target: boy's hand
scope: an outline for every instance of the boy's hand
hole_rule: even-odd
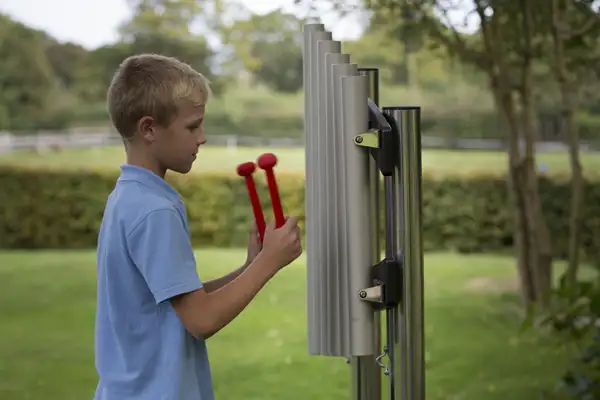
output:
[[[300,229],[298,225],[298,217],[288,217],[284,225],[279,228],[275,228],[274,222],[267,225],[265,232],[262,250],[265,256],[272,260],[276,266],[280,269],[288,265],[299,257],[302,253]]]
[[[255,222],[253,222],[250,228],[248,240],[247,253],[247,257],[246,261],[244,265],[249,266],[254,260],[262,250],[262,244],[260,238],[259,232],[257,226]]]

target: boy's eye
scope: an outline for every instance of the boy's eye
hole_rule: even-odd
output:
[[[194,122],[194,123],[188,126],[188,128],[190,131],[194,131],[199,128],[202,124],[203,121],[197,121],[199,122]]]

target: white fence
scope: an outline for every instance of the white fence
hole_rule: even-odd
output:
[[[88,132],[52,133],[43,132],[25,135],[15,135],[8,132],[0,132],[0,153],[8,153],[16,151],[33,151],[40,152],[70,148],[84,148],[120,145],[121,141],[117,134],[109,131]],[[209,137],[209,144],[224,146],[231,148],[239,147],[304,147],[303,140],[288,138],[266,138],[237,135],[215,135]],[[437,136],[422,136],[422,147],[427,148],[475,150],[503,150],[507,147],[502,140],[486,139],[462,139]],[[541,142],[536,144],[536,152],[563,152],[567,150],[565,144],[560,142]],[[599,151],[599,147],[584,143],[580,145],[581,152]]]
[[[22,135],[16,135],[6,132],[0,132],[0,153],[8,153],[16,151],[33,151],[40,152],[70,148],[83,148],[113,146],[122,144],[120,137],[115,133],[107,131],[102,132],[50,133],[42,133]],[[209,142],[215,145],[231,147],[303,147],[303,140],[284,138],[266,138],[230,135],[216,135],[209,137]]]

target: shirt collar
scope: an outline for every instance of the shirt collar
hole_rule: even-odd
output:
[[[121,174],[118,180],[122,182],[129,181],[133,181],[138,182],[146,186],[172,201],[176,203],[181,202],[181,198],[178,192],[166,181],[148,169],[133,165],[127,164],[120,165]]]

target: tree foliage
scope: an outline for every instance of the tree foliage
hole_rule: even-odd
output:
[[[251,14],[249,18],[236,20],[231,26],[226,28],[227,43],[235,49],[234,55],[237,63],[251,74],[255,80],[262,83],[276,91],[285,92],[297,92],[302,86],[302,53],[301,32],[304,21],[293,15],[280,10],[276,10],[264,15]]]
[[[23,25],[13,21],[4,15],[0,15],[0,55],[1,65],[0,72],[0,130],[15,125],[23,129],[33,128],[32,122],[36,120],[42,120],[46,117],[44,111],[51,96],[56,90],[52,67],[44,52],[45,37],[40,33],[30,30]],[[27,42],[31,46],[23,46],[23,41]]]
[[[7,16],[0,15],[0,53],[3,61],[0,70],[0,129],[16,131],[31,129],[49,129],[60,128],[80,118],[102,119],[105,112],[104,102],[108,86],[117,66],[128,56],[141,53],[157,53],[177,58],[188,63],[208,77],[217,95],[223,92],[227,86],[234,87],[244,71],[250,74],[252,82],[269,88],[276,92],[296,93],[302,86],[302,53],[299,39],[302,23],[301,19],[278,10],[265,15],[254,15],[246,11],[240,14],[240,4],[225,0],[127,0],[133,16],[119,27],[120,37],[118,41],[93,49],[86,49],[74,43],[61,43],[44,33],[12,20]],[[86,109],[95,114],[85,115]]]
[[[217,103],[212,109],[217,124],[211,132],[264,134],[265,130],[260,128],[266,109],[271,109],[269,124],[296,128],[274,129],[268,134],[301,136],[302,110],[298,90],[301,86],[301,25],[304,19],[280,10],[257,16],[235,0],[204,0],[192,2],[185,0],[128,0],[133,16],[120,27],[122,35],[117,41],[90,50],[73,43],[62,43],[42,32],[34,30],[5,18],[7,22],[0,30],[13,36],[2,44],[11,47],[3,61],[5,65],[21,65],[35,53],[42,59],[28,68],[2,69],[6,82],[18,82],[24,76],[11,78],[12,74],[27,74],[26,82],[47,82],[50,89],[39,83],[34,106],[20,105],[20,95],[6,93],[1,112],[2,129],[18,132],[25,129],[59,129],[71,125],[108,124],[104,102],[108,84],[116,67],[127,56],[141,52],[163,53],[183,59],[207,75],[212,82]],[[423,33],[416,13],[408,20],[386,17],[386,13],[375,13],[366,33],[356,40],[343,40],[342,47],[360,65],[379,68],[381,81],[385,88],[380,94],[394,102],[401,98],[409,98],[430,110],[423,126],[425,132],[453,140],[458,137],[481,138],[497,138],[503,133],[494,116],[486,75],[472,63],[462,62],[459,57],[449,58],[446,49],[435,38]],[[534,96],[545,137],[557,138],[560,92],[554,83],[548,62],[533,61]],[[584,90],[573,118],[583,140],[594,139],[600,126],[600,90],[586,77]],[[477,42],[478,34],[460,35],[469,44]],[[27,92],[27,85],[13,85],[10,90]],[[21,30],[10,28],[11,24],[21,25]],[[254,101],[245,100],[252,94]],[[279,104],[275,110],[271,103]]]

